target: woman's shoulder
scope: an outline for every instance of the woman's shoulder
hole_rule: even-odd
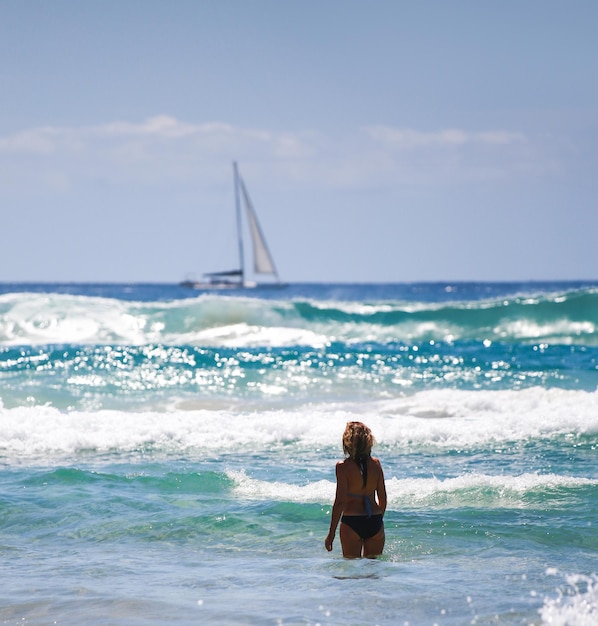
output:
[[[376,469],[376,472],[380,478],[384,479],[384,471],[382,467],[382,465],[379,459],[375,457],[372,457],[372,460]]]
[[[345,475],[353,472],[353,464],[349,458],[345,459],[337,462],[336,465],[336,473]],[[355,471],[357,468],[355,465]]]
[[[373,462],[378,468],[382,469],[381,463],[379,459],[376,457],[370,457]]]

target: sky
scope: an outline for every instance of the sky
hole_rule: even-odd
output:
[[[237,266],[232,161],[237,161],[281,277],[288,282],[362,282],[568,280],[598,280],[598,64],[598,3],[593,0],[359,0],[51,0],[0,0],[0,282],[171,282]]]

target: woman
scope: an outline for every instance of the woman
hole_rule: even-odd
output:
[[[342,438],[344,454],[348,457],[336,465],[336,473],[337,483],[335,500],[333,506],[329,533],[325,540],[325,548],[331,552],[337,526],[340,520],[340,539],[344,558],[368,557],[373,558],[382,554],[385,541],[383,521],[387,500],[383,471],[379,459],[371,457],[371,450],[375,440],[369,428],[360,422],[348,422]]]

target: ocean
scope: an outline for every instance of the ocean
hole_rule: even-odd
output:
[[[1,284],[0,298],[0,624],[122,625],[205,624],[309,625],[421,625],[503,624],[596,625],[598,616],[598,282],[557,283],[295,284],[284,288],[218,293],[188,290],[175,285]],[[337,535],[332,554],[324,550],[335,486],[334,463],[342,458],[341,436],[347,420],[364,421],[373,431],[387,482],[386,547],[378,560],[343,560]]]

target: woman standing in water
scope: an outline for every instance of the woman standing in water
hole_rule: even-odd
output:
[[[332,510],[330,529],[325,541],[326,550],[331,551],[337,527],[340,520],[340,539],[344,558],[368,557],[372,558],[382,554],[385,541],[383,518],[387,503],[387,498],[383,471],[379,460],[371,456],[371,450],[375,440],[369,428],[360,422],[348,422],[342,438],[344,452],[347,458],[336,465],[336,476],[337,482],[335,499]]]

